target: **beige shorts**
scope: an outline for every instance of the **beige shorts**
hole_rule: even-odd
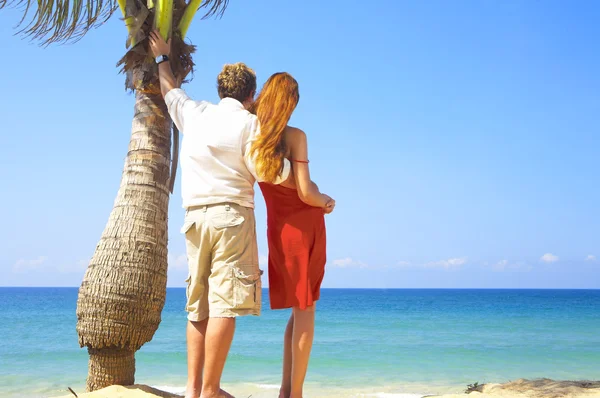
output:
[[[258,264],[258,255],[254,209],[230,203],[192,207],[187,210],[182,231],[186,237],[186,247],[189,270],[186,293],[187,298],[186,309],[189,321],[201,321],[209,317],[236,317],[242,315],[260,315],[261,303],[261,271]]]

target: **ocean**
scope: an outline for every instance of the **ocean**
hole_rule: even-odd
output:
[[[420,397],[426,394],[462,392],[469,383],[502,382],[519,378],[600,379],[600,290],[550,290],[324,289],[317,305],[316,337],[306,385],[306,397]],[[0,397],[50,397],[67,395],[67,387],[83,393],[87,371],[87,351],[79,348],[75,329],[77,288],[0,288]],[[289,311],[271,311],[264,291],[263,316],[240,318],[223,379],[223,386],[239,397],[277,397],[280,375],[282,338]],[[183,392],[186,378],[185,314],[184,310],[185,292],[184,288],[169,288],[162,322],[154,338],[137,353],[136,382],[150,385],[175,392]]]

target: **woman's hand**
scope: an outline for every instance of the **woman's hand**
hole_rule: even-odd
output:
[[[325,194],[322,194],[326,202],[325,206],[323,208],[325,214],[329,214],[333,212],[336,203],[334,199]]]
[[[150,34],[149,39],[150,49],[152,53],[155,58],[161,55],[170,55],[171,43],[171,39],[165,41],[162,37],[160,33],[156,28]]]

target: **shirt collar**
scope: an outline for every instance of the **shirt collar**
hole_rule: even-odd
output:
[[[219,103],[219,106],[225,106],[229,108],[236,109],[245,109],[242,103],[235,99],[230,97],[227,97],[222,99]]]

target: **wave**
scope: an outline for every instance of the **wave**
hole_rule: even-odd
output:
[[[262,389],[277,390],[280,388],[280,385],[274,384],[256,384],[254,385]]]

